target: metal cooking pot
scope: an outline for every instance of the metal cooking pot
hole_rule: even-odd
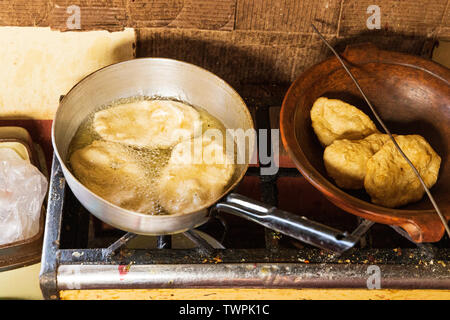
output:
[[[256,222],[275,230],[319,247],[339,252],[345,251],[356,243],[356,238],[342,233],[338,230],[310,221],[303,217],[279,210],[236,194],[230,194],[221,202],[217,203],[219,199],[228,194],[242,179],[248,167],[248,163],[239,165],[232,181],[220,197],[196,211],[184,214],[162,215],[147,215],[127,210],[110,203],[90,191],[70,172],[66,164],[70,143],[80,125],[86,117],[99,107],[121,98],[141,96],[174,98],[203,108],[223,123],[226,128],[235,129],[241,128],[245,130],[254,128],[251,116],[243,100],[235,90],[217,76],[197,66],[175,60],[159,58],[141,58],[114,64],[94,72],[75,85],[62,99],[54,119],[52,129],[52,141],[55,153],[61,165],[63,173],[71,190],[84,207],[102,221],[122,230],[145,235],[159,235],[183,232],[205,223],[209,217],[209,208],[214,205],[217,211],[235,214]],[[246,146],[246,155],[254,148],[255,142],[253,138]]]

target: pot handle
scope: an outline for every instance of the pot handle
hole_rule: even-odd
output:
[[[317,247],[339,253],[342,253],[351,248],[356,244],[359,239],[357,237],[308,219],[306,217],[300,216],[278,209],[275,207],[265,204],[235,193],[231,193],[226,197],[224,202],[217,203],[215,209],[219,212],[224,212],[236,215],[259,224],[276,231]]]

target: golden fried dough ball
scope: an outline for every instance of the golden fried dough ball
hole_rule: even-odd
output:
[[[323,146],[328,146],[334,141],[340,139],[356,140],[361,139],[373,133],[377,132],[376,126],[367,115],[357,108],[340,100],[334,99],[329,99],[324,97],[320,97],[314,103],[310,113],[313,128],[319,140]]]
[[[199,112],[190,106],[179,102],[167,100],[142,100],[118,105],[95,113],[93,123],[94,130],[105,140],[141,147],[154,148],[169,148],[180,142],[201,134],[202,128]]]
[[[233,160],[225,151],[222,144],[205,134],[195,139],[182,142],[174,147],[168,164],[162,171],[159,180],[158,190],[160,203],[165,210],[171,214],[180,213],[187,213],[197,210],[208,203],[217,200],[230,180],[235,169]],[[200,146],[201,152],[193,151],[196,145]]]
[[[327,172],[335,181],[339,187],[347,189],[359,189],[364,187],[364,180],[366,173],[366,165],[369,159],[389,140],[389,135],[376,133],[361,140],[347,140],[349,139],[336,140],[325,149],[323,158]]]
[[[142,213],[153,214],[155,210],[153,200],[145,173],[145,169],[140,166],[132,149],[117,143],[98,140],[81,149],[76,150],[70,157],[70,165],[74,174],[83,185],[102,198],[122,208]]]
[[[371,197],[372,202],[387,207],[396,207],[420,200],[424,194],[424,190],[419,180],[411,168],[396,148],[392,141],[388,141],[383,146],[367,163],[367,171],[364,181],[364,185],[367,192]],[[419,135],[407,135],[394,137],[400,147],[416,168],[429,189],[436,183],[440,166],[441,159],[423,137]]]

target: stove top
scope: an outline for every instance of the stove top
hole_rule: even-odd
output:
[[[440,242],[431,244],[416,244],[408,240],[399,228],[372,223],[342,211],[327,200],[306,181],[295,168],[283,162],[283,151],[280,157],[280,169],[275,176],[260,175],[260,167],[250,167],[236,191],[241,194],[344,231],[359,233],[360,239],[355,247],[340,255],[313,247],[238,217],[226,214],[213,215],[205,225],[182,234],[154,237],[137,235],[116,229],[101,222],[83,208],[67,186],[58,159],[53,158],[40,279],[42,292],[46,299],[59,299],[61,290],[168,288],[241,288],[245,287],[278,288],[412,288],[450,289],[450,240],[445,236]],[[273,128],[277,123],[276,118],[279,108],[263,107],[255,112],[257,128]]]

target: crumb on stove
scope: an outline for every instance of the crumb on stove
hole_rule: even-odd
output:
[[[446,267],[446,263],[443,261],[439,260],[439,261],[436,262],[444,267]]]

